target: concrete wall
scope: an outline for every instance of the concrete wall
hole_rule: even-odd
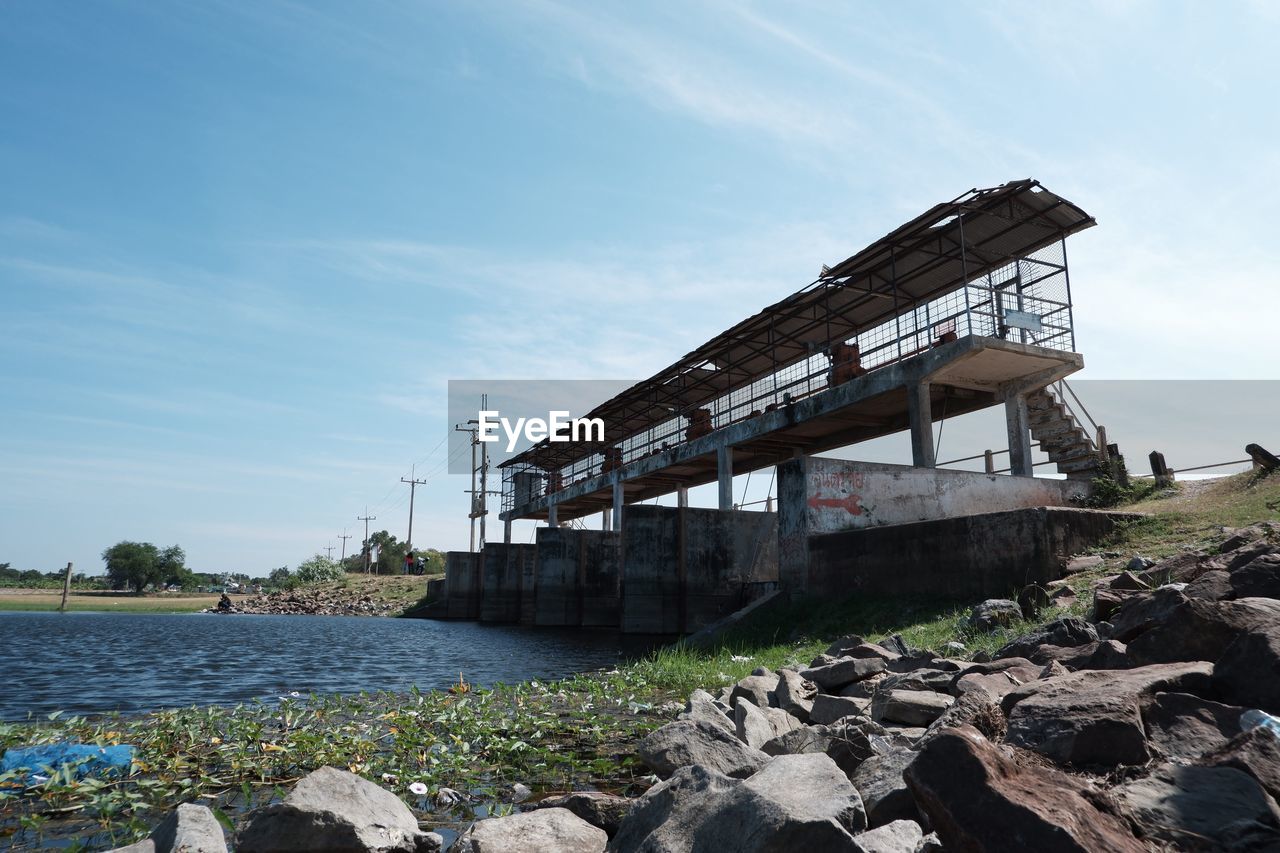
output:
[[[802,594],[826,596],[917,594],[944,597],[1003,597],[1031,583],[1043,583],[1061,577],[1066,561],[1110,533],[1118,520],[1136,518],[1131,514],[1071,508],[1041,507],[825,534],[810,538],[808,570],[802,584]]]
[[[525,566],[534,564],[535,546],[522,544],[486,543],[482,553],[482,590],[479,617],[481,622],[512,623],[520,621],[522,610],[522,597]]]
[[[478,619],[480,615],[482,582],[479,554],[472,552],[451,551],[445,553],[445,582],[447,606],[445,610],[445,618],[454,619]]]
[[[657,634],[680,634],[695,631],[727,616],[750,599],[752,584],[776,580],[776,517],[771,513],[635,505],[626,508],[623,517],[622,550],[622,602],[621,627],[624,633]]]
[[[1073,497],[1087,493],[1087,485],[1078,481],[1021,477],[809,457],[788,460],[778,466],[779,556],[783,585],[794,590],[804,585],[810,537],[838,532],[945,519],[1033,507],[1070,505]]]
[[[608,531],[597,531],[566,528],[539,527],[537,533],[533,623],[542,626],[618,627],[618,534]]]

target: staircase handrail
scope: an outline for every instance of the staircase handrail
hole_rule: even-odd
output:
[[[1096,451],[1099,449],[1094,438],[1098,433],[1099,427],[1074,390],[1064,378],[1057,381],[1059,400],[1071,415],[1079,420],[1079,416],[1065,394],[1068,392],[1092,428],[1092,432],[1087,432],[1085,436],[1091,448]]]

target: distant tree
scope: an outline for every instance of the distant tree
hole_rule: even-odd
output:
[[[444,566],[445,558],[443,553],[437,549],[428,548],[417,551],[416,554],[423,559],[424,567],[424,574],[431,575],[444,573]]]
[[[156,568],[162,584],[167,585],[176,585],[185,589],[193,588],[196,584],[195,576],[185,565],[185,552],[177,545],[173,545],[159,552],[156,559]]]
[[[163,582],[163,570],[158,564],[160,553],[154,544],[126,541],[122,541],[103,551],[102,558],[106,564],[106,571],[113,588],[130,588],[140,592],[150,584]]]
[[[292,589],[299,585],[299,579],[291,572],[287,566],[282,566],[271,571],[269,575],[265,580],[265,585],[275,589],[280,589],[287,590]]]
[[[310,559],[300,563],[295,573],[297,580],[304,584],[312,584],[343,579],[345,574],[337,562],[323,555],[317,554]]]

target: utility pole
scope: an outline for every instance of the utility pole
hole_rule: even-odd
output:
[[[336,547],[331,545],[324,546],[327,553],[327,557],[331,562],[332,556],[332,550]]]
[[[412,535],[414,504],[414,493],[417,485],[425,485],[427,480],[419,480],[415,478],[414,468],[411,468],[411,476],[410,479],[400,478],[401,483],[408,483],[411,487],[411,494],[409,512],[408,531],[406,541],[409,551],[412,551]]]
[[[357,520],[363,521],[365,525],[364,546],[364,561],[365,573],[368,574],[370,565],[370,555],[368,529],[368,522],[372,520],[376,520],[375,516],[367,515],[363,517],[357,517]],[[365,511],[367,514],[367,505]]]
[[[346,540],[353,538],[346,533],[346,528],[344,528],[344,534],[339,537],[342,541],[342,548],[341,552],[340,565],[345,564],[345,550]]]
[[[469,551],[473,553],[476,551],[476,520],[478,516],[477,512],[476,475],[476,451],[479,444],[477,426],[467,427],[460,424],[455,425],[455,431],[471,434],[471,487],[468,493],[471,499],[471,507],[469,515],[470,523],[470,540]],[[476,424],[477,420],[469,420],[467,424]]]
[[[68,598],[70,589],[73,566],[73,562],[68,562],[65,571],[63,588],[59,610],[61,612],[65,612],[67,608]]]

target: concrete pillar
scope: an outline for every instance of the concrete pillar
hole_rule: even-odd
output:
[[[553,527],[558,527],[558,519],[557,506],[554,502],[549,504],[548,509],[548,526]]]
[[[726,444],[717,448],[717,459],[718,479],[719,501],[718,505],[720,510],[731,510],[733,506],[733,493],[732,488],[733,482],[732,457],[733,451],[732,447]]]
[[[679,508],[688,508],[688,491],[687,487],[681,486],[677,490],[677,503]]]
[[[610,510],[602,510],[602,530],[607,532],[611,530],[612,514]]]
[[[613,497],[612,520],[613,530],[622,531],[622,518],[624,499],[623,483],[620,477],[615,476],[613,484]]]
[[[509,519],[504,522],[504,544],[510,545],[512,540],[512,526],[513,522]]]
[[[923,382],[907,385],[908,409],[913,465],[917,467],[932,468],[936,467],[936,461],[932,428],[930,389],[929,383]]]
[[[1010,475],[1030,477],[1034,475],[1031,445],[1031,439],[1027,405],[1025,395],[1017,394],[1005,399],[1007,429],[1010,455]]]

